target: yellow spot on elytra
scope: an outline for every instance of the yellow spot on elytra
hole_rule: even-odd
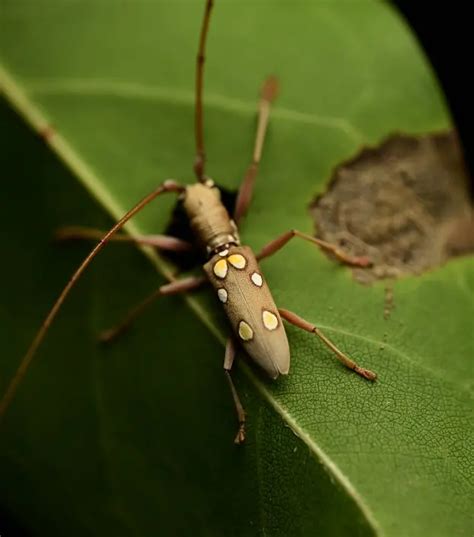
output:
[[[264,326],[269,330],[275,330],[278,326],[278,319],[276,315],[271,312],[267,310],[264,310],[262,314],[262,318]]]
[[[215,264],[213,268],[213,271],[215,275],[219,278],[225,278],[227,274],[228,270],[228,265],[226,260],[224,259],[219,259]]]
[[[219,300],[223,303],[226,303],[228,299],[228,294],[226,289],[222,288],[219,288],[217,292]]]
[[[253,331],[249,324],[244,321],[240,321],[240,322],[238,326],[238,331],[239,335],[242,340],[247,341],[251,340],[253,337]]]
[[[244,269],[246,265],[247,262],[244,256],[240,254],[233,254],[228,257],[228,260],[230,264],[234,267],[238,269]]]
[[[254,284],[259,287],[262,287],[263,283],[263,281],[262,277],[258,272],[254,272],[251,276],[251,279]]]

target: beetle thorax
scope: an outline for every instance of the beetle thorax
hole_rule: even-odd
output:
[[[239,245],[240,241],[235,223],[230,217],[226,209],[221,200],[220,190],[209,181],[204,184],[200,183],[194,184],[187,187],[184,196],[183,205],[189,219],[192,228],[198,241],[202,247],[206,249],[207,256],[230,244]]]

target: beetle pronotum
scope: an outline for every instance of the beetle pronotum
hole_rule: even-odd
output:
[[[189,249],[192,245],[175,237],[161,235],[141,236],[115,235],[125,223],[155,198],[164,193],[178,194],[195,236],[196,242],[206,254],[208,260],[203,267],[205,275],[176,280],[162,286],[130,312],[123,322],[103,334],[102,340],[111,341],[138,316],[146,306],[159,296],[184,293],[210,282],[233,330],[233,335],[228,339],[225,352],[224,367],[236,408],[239,426],[234,442],[241,443],[245,438],[245,414],[230,374],[236,352],[236,341],[240,344],[251,358],[273,379],[289,373],[290,349],[282,320],[317,335],[344,365],[368,380],[376,380],[376,374],[359,366],[341,351],[314,325],[286,309],[277,308],[257,262],[277,252],[293,237],[300,237],[333,254],[340,262],[364,268],[371,263],[367,258],[348,256],[333,245],[295,230],[290,230],[269,243],[256,255],[249,246],[241,246],[237,225],[249,207],[257,174],[269,118],[270,106],[279,91],[276,77],[269,76],[263,84],[258,109],[258,123],[253,156],[238,193],[232,219],[221,201],[220,191],[205,174],[205,162],[202,97],[206,39],[214,0],[207,0],[199,41],[196,69],[195,104],[195,124],[196,158],[193,168],[198,182],[184,186],[173,180],[166,180],[131,209],[105,234],[97,230],[81,228],[66,228],[59,233],[62,238],[101,239],[70,279],[43,322],[26,353],[0,402],[0,419],[4,415],[41,342],[69,292],[90,262],[109,241],[117,240],[154,246],[161,250],[178,251]]]

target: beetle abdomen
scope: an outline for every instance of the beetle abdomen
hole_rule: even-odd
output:
[[[226,250],[222,251],[214,256],[204,265],[204,269],[210,281],[216,290],[219,299],[223,306],[237,339],[242,345],[251,358],[261,366],[271,378],[275,378],[280,374],[288,374],[290,359],[289,345],[282,321],[269,289],[264,280],[254,254],[250,248],[245,246],[233,246]]]

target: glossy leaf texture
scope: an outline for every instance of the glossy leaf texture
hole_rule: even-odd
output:
[[[293,360],[290,377],[271,383],[241,360],[235,376],[249,415],[249,440],[243,449],[232,445],[235,424],[232,404],[221,368],[226,327],[214,298],[205,291],[189,301],[170,297],[157,304],[120,343],[108,349],[97,347],[94,337],[161,281],[165,265],[122,245],[110,246],[77,287],[50,333],[1,428],[1,513],[31,535],[298,535],[423,536],[470,535],[472,527],[472,327],[474,274],[472,257],[461,258],[420,277],[405,278],[394,285],[395,310],[384,320],[384,284],[363,287],[352,281],[349,269],[338,266],[309,245],[295,241],[262,265],[277,303],[316,323],[356,359],[380,374],[374,386],[343,369],[311,335],[288,328]],[[194,62],[203,2],[4,0],[1,13],[0,81],[6,99],[26,120],[27,126],[4,105],[2,109],[2,290],[1,321],[3,340],[0,383],[2,390],[48,307],[89,246],[83,244],[56,245],[50,239],[56,226],[71,224],[105,227],[167,176],[192,182]],[[220,185],[236,190],[251,155],[258,88],[267,73],[277,73],[281,81],[281,93],[274,111],[252,208],[241,229],[243,241],[257,248],[289,228],[313,232],[308,206],[316,194],[323,192],[334,167],[367,145],[375,145],[392,132],[425,133],[449,127],[449,118],[431,70],[408,28],[390,5],[379,2],[217,1],[211,27],[205,89],[208,172]],[[155,233],[164,230],[173,201],[164,198],[145,210],[128,230]],[[48,135],[45,143],[29,127]]]

